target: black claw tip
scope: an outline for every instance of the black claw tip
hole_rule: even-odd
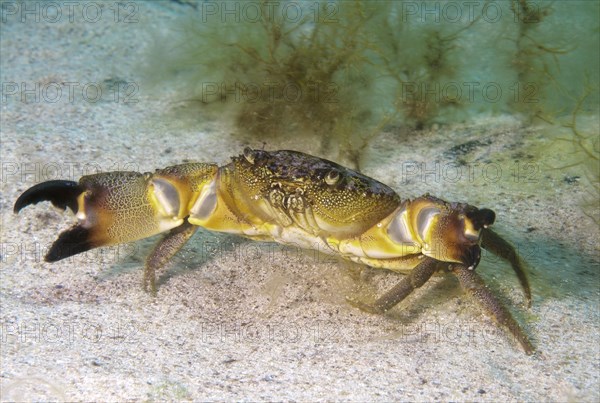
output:
[[[15,203],[13,212],[17,213],[26,206],[43,201],[49,201],[55,206],[64,210],[68,207],[75,213],[77,210],[77,197],[84,191],[77,182],[62,180],[54,180],[38,184],[28,189],[23,193],[19,197]]]
[[[53,244],[44,258],[46,262],[55,262],[63,259],[86,251],[91,249],[95,246],[89,241],[90,233],[89,229],[84,228],[79,225],[76,225],[71,228],[61,233],[58,238]]]

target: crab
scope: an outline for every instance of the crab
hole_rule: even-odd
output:
[[[316,250],[376,268],[386,269],[406,274],[396,286],[371,303],[348,298],[350,303],[365,311],[382,314],[391,309],[424,284],[437,272],[453,273],[464,289],[477,300],[490,317],[513,336],[528,355],[536,351],[526,333],[476,272],[481,256],[482,247],[510,263],[522,286],[528,306],[531,306],[531,293],[524,265],[512,246],[489,228],[495,221],[495,212],[463,203],[449,202],[429,195],[403,200],[389,187],[374,179],[330,161],[296,151],[266,151],[247,148],[228,164],[220,167],[211,163],[188,163],[157,170],[153,173],[111,172],[84,176],[77,182],[62,180],[47,181],[29,188],[17,200],[14,206],[15,214],[28,205],[47,200],[63,210],[69,207],[76,215],[78,222],[58,236],[45,257],[46,262],[54,262],[97,247],[129,242],[166,232],[147,257],[144,272],[144,288],[156,294],[156,273],[190,238],[199,227],[242,236],[255,240],[270,241]]]

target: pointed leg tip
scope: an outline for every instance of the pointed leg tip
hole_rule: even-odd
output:
[[[156,288],[153,287],[148,285],[145,281],[142,288],[144,292],[147,294],[152,295],[150,296],[155,297],[157,296],[157,292]]]
[[[379,308],[375,305],[366,303],[354,297],[346,296],[346,301],[351,305],[359,309],[364,312],[374,314],[384,314],[386,311]]]
[[[154,271],[150,270],[147,266],[145,269],[143,281],[143,290],[147,293],[154,297],[158,296],[157,295],[157,291],[156,280]]]
[[[523,349],[525,353],[529,356],[539,355],[539,353],[529,339],[523,332],[520,338],[517,336],[519,342]]]

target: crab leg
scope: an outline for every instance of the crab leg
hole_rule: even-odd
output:
[[[36,185],[24,192],[15,203],[14,211],[18,212],[28,205],[48,200],[63,210],[68,207],[76,213],[79,222],[67,230],[62,232],[52,246],[44,259],[53,262],[97,247],[134,241],[176,228],[180,228],[164,240],[165,245],[158,245],[153,254],[153,267],[157,268],[164,263],[159,256],[170,256],[168,250],[183,236],[181,232],[190,214],[190,208],[207,185],[213,182],[217,172],[217,166],[213,164],[191,163],[169,167],[152,173],[124,172],[110,172],[84,176],[78,182],[66,181],[51,181]]]
[[[509,262],[517,276],[522,287],[527,301],[527,306],[531,308],[532,299],[530,287],[524,266],[517,253],[514,247],[497,234],[488,228],[485,228],[482,232],[482,247],[499,257]]]
[[[383,314],[398,304],[417,288],[425,284],[440,267],[441,262],[432,258],[426,257],[408,274],[402,278],[400,282],[373,303],[369,304],[349,298],[349,302],[364,311],[371,313]]]
[[[152,251],[146,260],[144,274],[144,289],[148,292],[148,288],[155,296],[156,292],[156,271],[165,265],[184,245],[193,235],[199,227],[193,225],[186,221],[178,227],[171,229],[154,247]]]
[[[463,289],[471,294],[491,317],[500,325],[506,327],[521,345],[527,354],[530,355],[534,353],[535,349],[525,333],[509,312],[488,288],[478,274],[462,265],[452,265],[452,271],[457,277]]]

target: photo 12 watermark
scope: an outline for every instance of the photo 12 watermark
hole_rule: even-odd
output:
[[[139,3],[130,1],[117,2],[103,1],[3,1],[0,5],[1,19],[2,23],[16,22],[21,23],[44,23],[48,24],[65,23],[89,23],[110,22],[126,24],[139,23]]]
[[[86,343],[97,344],[134,343],[139,342],[139,330],[136,324],[132,322],[103,322],[83,320],[68,320],[35,319],[31,320],[2,321],[0,325],[0,338],[1,344],[61,344]]]
[[[526,1],[527,9],[526,11],[519,7],[513,7],[509,1],[500,2],[496,1],[445,1],[441,0],[437,1],[429,1],[402,1],[397,3],[400,5],[400,17],[402,22],[435,23],[456,23],[469,24],[478,20],[493,24],[508,20],[509,21],[524,23],[536,23],[540,22],[540,15],[542,8],[541,1]]]
[[[223,82],[203,82],[201,85],[201,99],[203,103],[218,102],[223,102],[246,103],[250,104],[257,103],[267,103],[284,102],[288,104],[301,103],[311,103],[315,104],[322,103],[338,103],[339,86],[334,82],[322,82],[310,81],[302,85],[292,82],[284,82],[286,83],[264,81],[266,82],[237,82],[233,83]]]
[[[267,344],[271,343],[282,344],[292,344],[304,342],[323,344],[337,342],[343,339],[342,330],[338,324],[326,321],[284,322],[224,322],[205,321],[198,324],[198,338],[203,344],[238,343]]]
[[[62,259],[61,260],[65,262],[72,262],[76,260],[78,263],[101,264],[119,264],[130,260],[140,253],[140,244],[135,242],[127,243],[96,248]],[[0,243],[0,263],[13,265],[33,262],[37,263],[45,261],[45,257],[52,247],[54,240],[47,242],[29,241],[15,242],[8,241]],[[75,249],[81,245],[73,244],[63,243],[61,246],[64,250]]]
[[[418,82],[406,81],[401,83],[400,90],[399,100],[403,102],[413,101],[428,102],[434,102],[444,104],[455,104],[460,105],[471,104],[479,102],[496,104],[503,101],[508,102],[533,104],[541,102],[538,97],[539,91],[538,84],[534,82],[524,83],[516,82],[505,84],[492,81],[486,82],[468,81],[460,82],[456,81],[444,82]]]
[[[511,338],[510,333],[491,324],[486,324],[475,320],[437,321],[428,320],[409,323],[396,322],[382,335],[380,330],[355,324],[345,324],[344,321],[314,320],[287,322],[254,322],[250,320],[245,322],[204,321],[198,322],[198,341],[208,346],[219,344],[312,344],[319,345],[352,343],[358,345],[397,343],[413,344],[418,343],[445,343],[451,345],[467,345],[474,346],[489,343],[498,343],[509,342]],[[379,335],[373,338],[374,333]]]
[[[53,104],[62,104],[112,102],[122,104],[133,104],[139,102],[139,83],[120,80],[107,80],[103,82],[50,81],[46,82],[2,81],[0,98],[3,105],[9,102],[18,102],[28,104],[38,104],[42,103]]]
[[[290,24],[310,22],[315,23],[337,23],[340,10],[344,2],[292,1],[259,1],[245,0],[243,1],[202,1],[198,3],[199,21],[203,23],[254,23],[259,24],[268,21],[279,21],[283,24]]]
[[[446,183],[450,184],[465,183],[496,183],[500,182],[521,183],[539,183],[542,179],[540,163],[514,161],[508,164],[493,162],[475,162],[466,164],[454,162],[446,162],[406,161],[401,163],[400,184],[413,183],[417,182],[427,185]]]
[[[34,184],[46,181],[55,180],[63,180],[78,181],[82,176],[97,174],[106,172],[125,171],[132,171],[139,172],[140,168],[138,162],[102,161],[104,162],[95,161],[83,162],[58,160],[45,162],[24,160],[15,160],[13,161],[2,161],[0,164],[0,183],[9,183]]]
[[[242,240],[223,240],[218,238],[216,239],[207,239],[197,240],[200,244],[200,259],[215,262],[231,262],[248,263],[265,262],[279,264],[278,262],[286,262],[286,264],[305,265],[323,264],[324,265],[335,264],[339,262],[338,257],[333,254],[333,249],[326,246],[315,243],[310,248],[305,245],[291,243],[285,244],[274,242],[261,242]]]

